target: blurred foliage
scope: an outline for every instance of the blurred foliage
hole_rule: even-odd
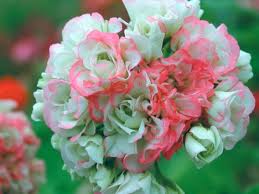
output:
[[[198,170],[186,155],[183,149],[179,152],[169,161],[162,159],[160,163],[160,167],[165,175],[175,181],[185,190],[187,194],[259,194],[259,132],[257,129],[259,125],[258,119],[254,114],[247,137],[231,151],[225,151],[223,155],[211,164],[200,170]],[[228,26],[229,31],[238,41],[242,49],[252,54],[253,58],[252,65],[253,65],[255,77],[247,84],[254,90],[259,90],[259,86],[257,83],[259,79],[259,11],[253,10],[239,6],[234,0],[202,0],[202,6],[205,11],[203,18],[217,25],[224,23]],[[19,35],[20,30],[27,21],[36,18],[44,18],[54,24],[57,29],[61,29],[67,20],[82,13],[80,6],[80,0],[57,0],[53,1],[43,0],[0,0],[0,37],[3,33],[6,38],[13,39]],[[58,152],[54,151],[51,147],[50,143],[51,131],[42,123],[33,123],[34,129],[43,142],[40,150],[38,156],[46,161],[47,171],[47,183],[40,189],[40,194],[73,194],[79,183],[71,180],[68,174],[62,170],[62,161]],[[4,50],[0,50],[0,75],[11,74],[26,78],[28,86],[31,90],[30,95],[32,100],[32,93],[36,88],[36,84],[41,72],[44,68],[46,61],[41,61],[31,66],[23,66],[18,68],[8,59],[8,55],[4,55],[5,48],[0,47]],[[28,107],[28,115],[31,111],[31,103]]]

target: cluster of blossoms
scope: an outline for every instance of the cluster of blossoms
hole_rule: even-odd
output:
[[[0,103],[0,194],[32,194],[36,193],[39,185],[41,183],[44,181],[44,163],[40,160],[35,159],[35,153],[39,145],[39,141],[33,133],[30,125],[24,114],[20,112],[12,112],[12,110],[16,105],[13,101],[1,100]]]
[[[200,19],[203,12],[200,8],[200,0],[151,0],[147,1],[139,0],[123,0],[131,19],[129,23],[117,18],[112,18],[108,21],[97,13],[83,15],[70,20],[65,26],[62,35],[64,40],[59,44],[52,45],[50,49],[50,56],[46,70],[39,81],[38,89],[35,93],[36,103],[31,117],[35,120],[44,120],[53,131],[52,144],[55,149],[59,150],[64,161],[64,167],[72,176],[85,178],[88,182],[87,193],[100,192],[104,194],[127,194],[140,193],[163,194],[176,192],[171,188],[156,181],[153,175],[148,171],[161,156],[170,159],[175,152],[184,145],[186,150],[198,167],[210,162],[219,156],[226,149],[231,149],[238,141],[244,137],[249,121],[249,114],[254,110],[254,99],[250,91],[243,83],[248,81],[253,75],[251,70],[249,54],[240,50],[236,41],[228,32],[224,24],[217,28],[207,22]],[[119,34],[122,30],[122,24],[127,26],[121,38]]]

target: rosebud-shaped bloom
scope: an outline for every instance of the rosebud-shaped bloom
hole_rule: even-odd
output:
[[[36,120],[42,120],[42,115],[46,123],[53,131],[57,132],[61,132],[65,130],[71,129],[78,128],[78,130],[83,130],[86,124],[90,123],[85,121],[87,114],[87,108],[88,104],[86,99],[79,95],[78,95],[76,91],[70,88],[70,86],[68,82],[56,79],[52,79],[46,83],[46,86],[41,90],[37,90],[34,95],[35,95],[37,103],[36,103],[33,108],[32,118]]]
[[[243,82],[244,83],[245,83],[253,77],[252,67],[250,63],[251,61],[251,55],[249,53],[242,51],[241,50],[240,54],[237,64],[238,72],[237,77],[238,75],[239,80]]]
[[[255,105],[255,100],[250,90],[245,86],[235,77],[228,77],[219,84],[216,89],[215,94],[211,101],[212,105],[208,111],[209,119],[209,123],[213,126],[217,127],[223,140],[226,149],[232,149],[236,143],[244,137],[246,133],[249,122],[249,116],[254,109]]]
[[[118,107],[113,109],[110,113],[108,113],[107,119],[104,123],[104,134],[109,135],[105,139],[106,156],[122,159],[125,158],[124,167],[127,169],[133,171],[139,171],[140,165],[137,169],[137,164],[131,166],[128,164],[127,160],[128,160],[127,156],[134,155],[138,154],[137,143],[143,136],[145,132],[145,122],[147,121],[146,116],[141,106],[144,102],[142,101],[143,97],[135,98],[131,97],[127,97],[119,103]],[[136,166],[133,169],[132,166]]]
[[[145,116],[146,116],[144,112],[138,111],[142,109],[141,108],[142,101],[141,97],[140,97],[136,99],[133,97],[129,96],[122,100],[117,107],[111,110],[107,117],[107,121],[103,123],[106,127],[104,133],[109,134],[111,134],[115,132],[124,133],[129,135],[134,133],[135,132],[143,133],[144,132],[142,128],[144,127]],[[135,139],[135,141],[137,140],[139,139]],[[141,134],[140,137],[138,138],[141,138]],[[132,141],[134,141],[133,138]],[[141,132],[138,131],[143,131]]]
[[[201,20],[195,17],[189,17],[185,19],[183,26],[175,34],[172,38],[171,45],[172,50],[174,51],[181,48],[187,48],[194,58],[199,59],[205,59],[210,62],[214,70],[215,74],[219,77],[233,71],[236,67],[237,62],[239,55],[240,50],[237,41],[229,34],[225,25],[221,25],[217,28],[214,27],[214,25],[208,23],[207,21]]]
[[[185,147],[187,152],[198,168],[200,168],[207,164],[211,162],[221,155],[223,151],[223,143],[221,139],[220,135],[216,127],[213,126],[209,129],[205,128],[201,126],[197,126],[192,128],[191,129],[188,133],[187,133],[185,141]]]
[[[141,172],[146,169],[150,165],[142,164],[140,163],[138,154],[143,151],[144,141],[142,141],[145,137],[149,117],[147,113],[152,109],[149,100],[148,101],[150,95],[147,82],[143,76],[139,75],[133,75],[134,84],[130,91],[128,95],[123,98],[119,103],[108,112],[106,120],[104,123],[104,135],[106,135],[105,141],[105,145],[106,155],[110,157],[116,158],[122,160],[123,167],[128,170],[132,172]],[[149,164],[153,162],[152,160]]]
[[[189,16],[193,16],[200,17],[203,12],[200,8],[200,0],[193,0],[189,1],[185,0],[151,0],[147,1],[139,0],[123,0],[131,20],[133,24],[139,19],[146,19],[149,17],[153,19],[158,21],[161,25],[165,27],[165,31],[170,35],[180,28],[181,25],[185,18]]]
[[[125,36],[134,40],[138,48],[144,59],[148,62],[155,59],[159,58],[163,55],[162,50],[163,43],[165,35],[161,30],[158,24],[158,22],[154,21],[150,21],[146,19],[138,19],[132,28],[130,25],[125,31]]]
[[[183,110],[179,112],[185,112],[186,107],[188,109],[186,112],[190,117],[192,112],[200,112],[197,106],[205,106],[209,98],[213,92],[214,84],[217,79],[214,73],[210,63],[205,59],[198,59],[192,56],[191,51],[191,44],[189,48],[181,49],[176,52],[171,56],[167,58],[162,58],[150,65],[150,69],[147,69],[148,73],[157,85],[159,92],[161,91],[164,95],[176,96],[175,99],[180,98],[177,103],[176,99],[174,103],[179,107],[176,109]],[[193,105],[186,104],[188,101],[193,103]],[[171,105],[170,107],[164,107],[167,109],[171,109]],[[178,95],[173,95],[173,94],[178,92]],[[166,111],[166,114],[171,111]],[[193,107],[192,111],[189,110]],[[187,100],[186,98],[191,98]],[[195,117],[196,113],[193,117]],[[200,116],[198,113],[198,117]]]
[[[61,44],[55,44],[50,47],[50,55],[46,72],[50,74],[55,78],[59,78],[68,79],[69,71],[71,67],[76,61],[78,56],[77,47],[82,41],[84,41],[90,31],[94,30],[98,30],[104,32],[108,32],[117,33],[121,31],[122,27],[121,23],[116,18],[112,18],[108,21],[104,20],[102,16],[97,13],[93,13],[92,15],[88,14],[83,15],[72,19],[67,23],[63,30],[62,34],[63,40]]]
[[[104,33],[96,30],[89,33],[85,41],[79,45],[79,56],[81,60],[73,65],[70,74],[70,79],[74,88],[82,95],[87,97],[97,93],[102,92],[108,90],[116,90],[114,84],[124,81],[128,78],[132,69],[138,65],[141,59],[140,55],[136,48],[134,42],[128,39],[122,38],[120,40],[118,35],[113,33]]]
[[[168,194],[167,189],[162,186],[163,185],[158,184],[154,177],[149,172],[145,172],[147,173],[142,174],[124,173],[110,186],[106,189],[100,192],[103,194],[136,194],[134,193],[143,194]]]
[[[92,136],[82,136],[76,139],[75,141],[69,140],[57,134],[55,134],[52,138],[52,143],[53,147],[60,150],[62,158],[66,167],[67,168],[73,172],[77,173],[77,175],[82,176],[87,176],[89,172],[89,169],[95,165],[96,164],[102,164],[103,162],[104,154],[103,141],[102,137],[98,135]]]

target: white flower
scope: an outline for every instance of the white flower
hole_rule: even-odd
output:
[[[102,137],[98,135],[92,136],[82,136],[80,137],[74,142],[57,134],[55,134],[52,138],[52,146],[56,149],[60,150],[62,158],[67,169],[67,170],[77,174],[79,176],[84,177],[82,176],[88,177],[92,167],[93,167],[97,164],[103,164],[104,152],[103,141]]]
[[[125,36],[134,40],[138,48],[138,49],[143,56],[146,61],[149,62],[163,56],[162,50],[163,42],[165,35],[161,30],[158,24],[158,22],[154,21],[150,21],[142,19],[137,19],[133,27],[129,26],[125,31]]]
[[[185,0],[132,0],[123,0],[133,25],[140,19],[144,19],[151,18],[158,21],[162,25],[164,25],[166,29],[166,33],[170,35],[178,30],[186,17],[190,16],[194,16],[199,17],[201,16],[203,12],[200,8],[200,0],[193,0],[189,1]]]

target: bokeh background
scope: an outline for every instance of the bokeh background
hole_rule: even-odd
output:
[[[30,117],[33,101],[33,92],[36,88],[37,81],[41,72],[45,69],[49,46],[53,43],[60,41],[61,30],[65,23],[71,18],[84,13],[97,11],[101,13],[107,18],[114,16],[121,17],[127,20],[127,14],[122,4],[121,0],[51,0],[0,0],[0,97],[10,96],[19,102],[19,108],[25,110]],[[161,160],[160,167],[165,175],[179,184],[187,194],[259,194],[259,104],[257,103],[256,109],[252,116],[250,126],[246,138],[231,151],[226,151],[221,157],[211,164],[198,171],[182,150],[175,155],[170,161]],[[254,71],[254,77],[248,84],[254,93],[259,103],[259,0],[201,0],[202,7],[205,11],[203,18],[217,25],[224,23],[228,26],[229,31],[238,41],[242,49],[252,54],[253,57],[252,64]],[[81,183],[77,181],[72,181],[67,173],[62,170],[62,162],[58,152],[56,152],[51,148],[50,143],[51,131],[42,123],[37,123],[33,122],[32,124],[37,134],[41,139],[41,148],[38,153],[39,157],[45,160],[47,169],[47,182],[40,189],[40,194],[74,194],[76,189]]]

